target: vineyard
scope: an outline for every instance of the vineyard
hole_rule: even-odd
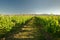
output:
[[[26,15],[28,16],[24,15],[25,16],[19,15],[21,16],[17,15],[19,16],[15,15],[11,16],[11,15],[8,16],[4,15],[0,15],[0,40],[10,40],[8,39],[13,40],[60,40],[60,16],[52,16],[54,15],[46,16],[36,16]]]

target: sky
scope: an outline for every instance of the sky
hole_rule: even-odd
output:
[[[50,13],[56,14],[60,14],[60,0],[0,0],[0,14],[27,14],[25,13],[30,14],[52,14]]]

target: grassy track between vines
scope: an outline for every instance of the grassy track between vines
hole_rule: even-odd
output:
[[[34,17],[23,25],[22,25],[22,27],[17,27],[16,30],[13,31],[14,31],[8,34],[8,36],[5,37],[5,40],[57,40],[52,38],[52,35],[49,33],[48,32],[45,32],[45,30],[43,29],[43,25],[40,25],[40,24],[36,24],[36,22],[39,22],[37,20],[40,20],[37,17]],[[37,20],[36,19],[37,19]]]

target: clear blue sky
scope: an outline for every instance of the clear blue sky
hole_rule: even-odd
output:
[[[60,14],[60,0],[0,0],[0,14],[13,14],[26,13],[34,13],[38,14],[43,13],[51,13],[52,12],[56,14],[56,13],[59,14]]]

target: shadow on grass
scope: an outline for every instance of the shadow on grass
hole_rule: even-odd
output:
[[[15,40],[17,39],[13,37],[14,34],[17,34],[23,30],[20,29],[24,27],[24,25],[25,25],[33,18],[30,19],[26,21],[24,21],[26,22],[21,24],[19,23],[18,23],[14,20],[11,21],[14,22],[15,22],[15,26],[13,26],[11,30],[3,35],[1,35],[0,39],[3,40],[4,37],[6,39],[4,40],[9,40],[9,38],[11,35],[13,40],[14,39]],[[19,39],[18,38],[18,40],[19,40]]]

